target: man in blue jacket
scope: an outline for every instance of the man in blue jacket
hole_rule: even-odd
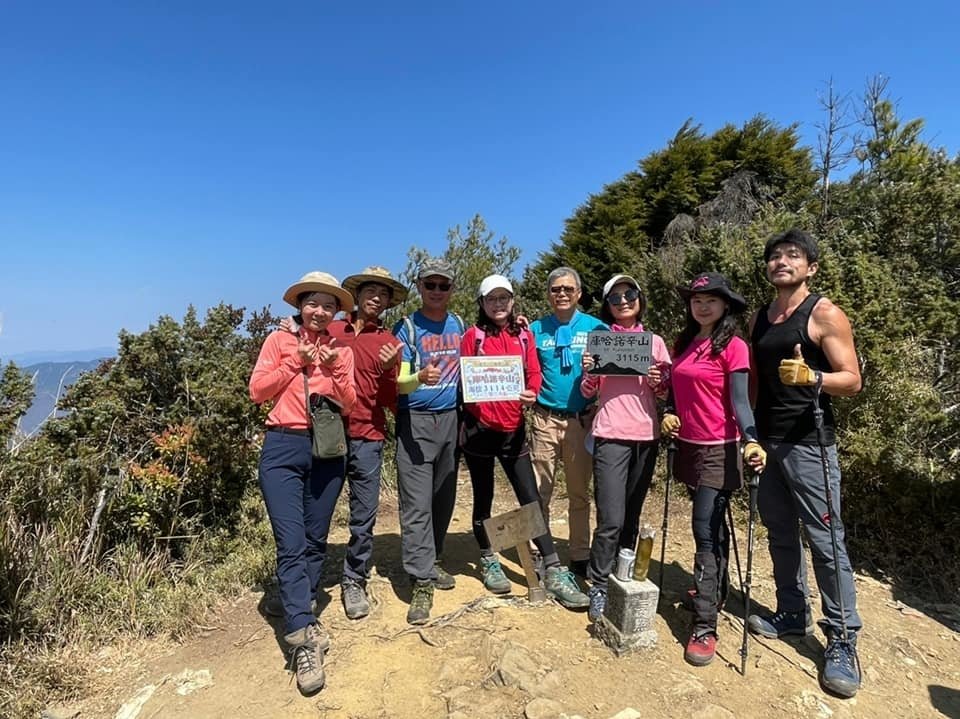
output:
[[[528,435],[544,518],[549,527],[551,499],[559,460],[563,462],[568,498],[569,546],[569,567],[578,576],[585,577],[590,551],[590,480],[592,473],[592,458],[585,448],[585,440],[591,426],[592,410],[579,390],[582,375],[581,358],[590,331],[606,327],[600,320],[577,309],[582,291],[581,280],[577,271],[569,267],[560,267],[549,273],[547,281],[547,297],[553,310],[552,314],[535,321],[531,325],[542,370],[543,384],[534,407]]]

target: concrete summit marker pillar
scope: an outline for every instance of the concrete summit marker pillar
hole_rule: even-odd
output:
[[[655,647],[658,639],[654,626],[659,595],[659,588],[648,579],[641,582],[633,580],[622,580],[611,574],[608,579],[607,590],[607,600],[603,615],[596,621],[595,628],[598,637],[619,656],[633,651]]]

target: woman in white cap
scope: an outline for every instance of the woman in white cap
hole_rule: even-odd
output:
[[[514,311],[514,293],[511,281],[500,275],[490,275],[481,282],[478,294],[478,317],[475,325],[466,330],[461,345],[461,357],[515,355],[522,357],[526,386],[516,399],[469,403],[465,407],[461,444],[465,460],[470,473],[474,499],[473,530],[481,551],[481,568],[484,587],[495,593],[508,593],[512,589],[491,546],[482,522],[491,516],[494,490],[494,461],[499,460],[520,504],[539,503],[539,495],[527,444],[523,410],[534,403],[542,381],[540,366],[534,341],[528,329],[519,325]],[[587,605],[587,598],[580,590],[571,572],[561,565],[548,527],[547,532],[534,540],[543,560],[543,589],[565,607],[581,609]]]
[[[593,423],[594,451],[594,484],[597,521],[592,541],[588,574],[590,582],[588,617],[594,622],[602,615],[606,602],[608,576],[612,573],[619,548],[635,549],[638,536],[640,514],[654,473],[660,433],[657,418],[657,398],[666,395],[665,379],[670,360],[669,353],[662,338],[654,333],[651,340],[652,360],[647,376],[589,374],[594,367],[594,357],[587,352],[582,355],[583,377],[580,390],[587,398],[598,396],[598,409]],[[640,321],[647,304],[636,278],[618,273],[604,285],[600,317],[615,332],[643,332],[644,328]]]
[[[326,330],[338,311],[351,309],[353,298],[331,274],[312,271],[288,288],[282,299],[299,311],[304,323],[295,334],[278,329],[265,339],[249,383],[250,398],[257,403],[271,402],[259,467],[259,480],[276,543],[278,581],[285,622],[285,635],[300,690],[308,694],[318,691],[324,685],[323,654],[329,647],[329,638],[314,614],[312,604],[320,583],[330,523],[344,480],[345,458],[318,459],[313,456],[312,426],[307,407],[330,399],[346,416],[356,403],[353,354],[349,348],[338,345]]]
[[[685,325],[674,345],[670,400],[660,428],[664,434],[677,438],[676,477],[687,485],[693,501],[692,525],[696,548],[694,558],[694,589],[690,596],[694,616],[692,630],[685,648],[685,660],[699,667],[710,663],[715,655],[717,640],[717,616],[727,594],[730,529],[726,521],[730,495],[741,486],[740,440],[744,442],[743,457],[757,472],[763,469],[767,455],[760,445],[748,396],[750,361],[748,345],[737,333],[737,316],[747,308],[744,298],[732,290],[724,275],[705,271],[695,276],[689,284],[675,288],[685,303]]]

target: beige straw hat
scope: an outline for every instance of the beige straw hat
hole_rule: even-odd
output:
[[[286,290],[283,296],[284,301],[299,310],[297,303],[297,297],[303,292],[322,292],[335,296],[339,301],[341,310],[349,312],[353,309],[354,299],[350,292],[344,289],[334,275],[319,271],[314,271],[308,273]]]
[[[399,282],[395,280],[387,269],[381,266],[367,266],[360,273],[346,277],[342,283],[344,288],[352,293],[355,297],[360,286],[365,283],[372,282],[389,287],[392,291],[392,298],[388,308],[399,305],[406,299],[408,292],[407,288]]]

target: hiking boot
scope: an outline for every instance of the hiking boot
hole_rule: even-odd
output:
[[[446,590],[450,590],[454,589],[456,585],[456,581],[454,577],[442,568],[438,560],[434,565],[437,576],[437,578],[434,583],[435,589]]]
[[[748,619],[748,626],[751,632],[767,638],[774,639],[789,635],[804,636],[813,634],[813,627],[812,618],[805,609],[797,612],[779,611],[770,616],[750,615]]]
[[[589,560],[570,560],[569,567],[570,571],[576,576],[582,579],[586,580]]]
[[[262,612],[267,616],[275,618],[283,618],[285,614],[281,598],[278,594],[272,594],[264,597],[261,606]],[[312,607],[314,615],[319,616],[321,612],[319,602],[315,601]]]
[[[368,615],[370,611],[370,607],[365,588],[357,582],[349,581],[341,584],[343,606],[347,617],[354,620],[362,618]]]
[[[558,601],[562,606],[572,609],[581,609],[589,606],[590,600],[580,589],[573,574],[564,566],[546,567],[543,583],[545,592]]]
[[[588,617],[589,621],[594,622],[598,621],[605,609],[607,595],[604,587],[594,586],[588,590],[589,607],[588,608]]]
[[[407,622],[412,625],[421,625],[426,623],[429,618],[433,602],[434,584],[431,580],[417,580],[413,586],[412,596],[406,618]]]
[[[265,595],[261,605],[261,609],[266,616],[278,618],[283,618],[285,613],[282,602],[279,595],[274,593],[274,594]]]
[[[323,642],[329,647],[329,639],[324,631],[315,624],[311,624],[301,629],[286,635],[284,639],[290,648],[290,668],[295,671],[298,687],[303,694],[312,694],[323,688],[325,681],[325,674],[323,666],[324,653]]]
[[[860,666],[856,648],[856,637],[854,633],[848,632],[848,641],[843,641],[838,634],[828,634],[828,641],[824,654],[824,665],[820,675],[820,683],[825,690],[842,698],[851,698],[857,693],[861,682]]]
[[[485,556],[481,555],[481,572],[484,587],[496,594],[505,594],[510,593],[512,589],[512,585],[505,575],[498,559],[494,556]]]
[[[708,631],[700,633],[696,632],[692,633],[686,645],[684,656],[685,660],[689,663],[696,666],[705,666],[713,660],[716,652],[717,637],[713,632]]]

